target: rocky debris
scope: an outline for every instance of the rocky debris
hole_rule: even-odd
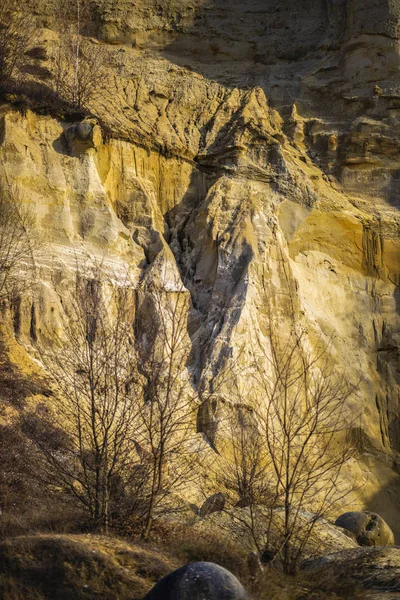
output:
[[[226,509],[222,512],[214,513],[200,520],[193,528],[200,533],[210,533],[218,531],[220,536],[241,547],[244,551],[253,552],[257,550],[254,540],[254,535],[257,540],[258,547],[269,549],[263,555],[262,560],[265,564],[274,558],[275,552],[279,550],[284,513],[282,508],[272,509],[272,522],[270,526],[271,511],[263,506],[253,507],[256,524],[252,531],[250,513],[248,508],[238,508]],[[342,529],[333,525],[326,520],[320,518],[314,526],[306,550],[306,555],[321,555],[346,549],[358,548],[357,542],[349,537]],[[299,527],[306,524],[312,518],[311,514],[304,511],[300,515]]]
[[[220,492],[213,495],[208,498],[203,504],[200,509],[199,513],[202,518],[213,513],[223,511],[226,503],[226,499],[223,493]]]
[[[213,563],[203,562],[197,562],[185,566],[171,573],[159,581],[151,591],[147,594],[143,600],[247,600],[248,596],[243,587],[235,576],[224,568]]]
[[[328,582],[333,587],[337,581],[340,586],[352,587],[365,590],[358,597],[376,600],[389,600],[400,597],[400,548],[358,548],[345,550],[318,558],[308,559],[301,564],[301,570],[313,576],[320,577],[322,582]]]
[[[394,546],[394,534],[386,522],[378,514],[367,511],[355,511],[345,513],[336,520],[335,525],[349,531],[354,537],[359,545],[364,546]]]

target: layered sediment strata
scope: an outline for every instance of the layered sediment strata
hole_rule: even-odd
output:
[[[77,263],[89,256],[100,256],[109,273],[124,273],[128,265],[137,289],[144,278],[153,277],[170,292],[191,294],[192,305],[187,325],[194,351],[191,369],[194,384],[222,374],[230,361],[244,361],[242,349],[249,339],[262,343],[271,306],[275,317],[283,323],[292,318],[306,330],[310,345],[330,341],[330,359],[352,382],[361,382],[354,400],[354,413],[363,415],[353,433],[362,449],[359,458],[348,475],[364,486],[357,503],[382,513],[394,528],[399,508],[396,493],[399,478],[392,464],[400,448],[400,423],[398,353],[400,333],[399,302],[400,219],[398,189],[400,166],[398,141],[400,98],[398,91],[400,3],[352,0],[285,2],[204,2],[129,3],[122,0],[99,10],[99,35],[108,53],[107,93],[91,107],[114,136],[104,136],[94,120],[82,128],[91,128],[90,139],[63,121],[29,112],[24,116],[7,105],[1,107],[0,158],[5,172],[35,216],[35,227],[47,248],[37,257],[39,282],[14,309],[20,312],[14,337],[31,352],[31,337],[57,325],[63,287],[73,278]],[[198,419],[199,430],[213,443],[225,410],[230,410],[229,394],[222,392],[203,407]],[[45,25],[53,26],[48,6],[38,4],[35,9]],[[43,36],[50,42],[55,34],[48,29]]]

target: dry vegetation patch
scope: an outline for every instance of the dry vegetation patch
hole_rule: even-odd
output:
[[[195,536],[188,530],[178,527],[162,533],[156,543],[129,542],[112,537],[95,535],[40,535],[11,538],[0,543],[0,597],[4,600],[107,600],[141,600],[159,579],[186,563],[201,560],[214,562],[227,568],[237,576],[250,593],[253,600],[315,600],[364,599],[366,591],[359,583],[343,579],[343,574],[339,577],[329,569],[316,573],[300,573],[295,577],[288,577],[275,565],[265,566],[263,572],[255,576],[250,573],[247,562],[247,554],[240,547],[219,539],[217,534],[204,536]]]
[[[0,544],[0,597],[6,600],[32,599],[43,600],[63,599],[88,600],[103,598],[109,600],[140,600],[157,580],[176,568],[177,564],[157,552],[109,538],[94,536],[43,536],[22,536],[5,541]]]

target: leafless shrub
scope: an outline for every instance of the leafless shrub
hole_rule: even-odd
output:
[[[4,179],[0,184],[0,303],[19,294],[32,282],[34,271],[34,251],[39,245],[38,241],[32,233],[33,218],[31,213],[22,203],[16,188]]]
[[[139,413],[138,441],[146,456],[149,482],[145,503],[143,537],[148,539],[156,516],[171,510],[169,499],[190,484],[191,480],[196,477],[195,460],[196,460],[195,417],[197,408],[196,395],[191,386],[190,378],[186,367],[191,349],[191,344],[187,334],[188,294],[180,292],[167,292],[155,287],[145,289],[146,306],[145,310],[150,312],[152,319],[151,323],[137,321],[138,366],[140,373],[144,379],[144,396]]]
[[[36,43],[38,36],[38,30],[31,12],[28,9],[24,0],[3,0],[0,5],[0,84],[4,84],[12,79],[18,69],[26,63],[26,53],[32,45]]]
[[[95,27],[91,4],[83,0],[72,0],[70,10],[66,13],[63,1],[56,4],[57,23],[59,24],[59,39],[53,49],[52,60],[56,92],[62,100],[68,102],[73,108],[87,108],[104,90],[104,82],[106,74],[104,67],[106,60],[106,55],[104,47],[85,36],[93,35]]]
[[[128,285],[114,286],[103,278],[99,265],[78,270],[75,288],[68,296],[67,311],[62,318],[62,332],[58,335],[53,330],[47,333],[54,341],[46,346],[38,340],[38,350],[55,389],[51,407],[43,407],[26,421],[25,429],[45,458],[47,468],[44,474],[49,485],[61,488],[86,509],[94,525],[107,531],[113,513],[116,496],[130,486],[134,472],[134,459],[132,431],[137,409],[133,338],[133,312],[132,296]]]
[[[285,339],[271,324],[269,335],[269,351],[265,351],[266,366],[256,362],[255,377],[260,393],[257,415],[261,424],[274,481],[274,496],[283,510],[283,519],[277,514],[272,525],[279,540],[278,547],[285,574],[295,573],[317,522],[331,513],[354,489],[341,483],[342,468],[355,454],[346,437],[346,431],[356,419],[347,403],[358,387],[339,374],[330,363],[326,346],[318,353],[308,350],[304,333],[293,329]]]
[[[104,48],[84,38],[79,39],[79,45],[76,35],[66,36],[61,37],[54,51],[52,59],[55,91],[60,98],[75,108],[88,108],[93,101],[104,91],[105,71],[104,67],[106,56]]]
[[[44,457],[46,467],[42,472],[49,487],[62,489],[87,511],[94,525],[106,530],[113,519],[138,520],[144,537],[149,536],[156,516],[178,510],[173,497],[195,477],[193,463],[195,455],[195,411],[197,407],[186,370],[187,351],[191,348],[186,334],[187,294],[171,295],[157,289],[145,290],[145,297],[153,302],[154,322],[145,322],[134,338],[134,297],[128,279],[122,284],[105,278],[101,265],[79,267],[75,289],[68,295],[59,335],[55,330],[46,332],[48,341],[37,339],[39,354],[52,383],[54,396],[50,406],[38,406],[35,412],[25,419],[25,431]]]
[[[253,361],[246,375],[246,389],[240,393],[237,386],[231,393],[231,410],[222,427],[219,455],[212,470],[216,491],[223,491],[227,501],[225,508],[230,519],[236,522],[249,533],[260,556],[278,557],[286,574],[295,574],[303,554],[316,543],[312,537],[316,524],[323,518],[329,517],[355,488],[344,483],[341,477],[345,465],[354,455],[354,449],[347,432],[357,419],[349,405],[350,397],[356,392],[357,384],[350,383],[330,365],[327,347],[320,344],[321,350],[315,352],[308,348],[306,337],[295,325],[287,335],[275,326],[271,318],[269,329],[264,339],[258,339]]]
[[[242,397],[235,410],[234,408],[223,426],[223,441],[219,446],[219,456],[212,470],[216,488],[222,492],[226,499],[225,508],[229,510],[229,514],[232,519],[237,521],[248,530],[260,556],[264,553],[264,549],[260,544],[259,532],[260,528],[258,507],[272,508],[276,500],[274,493],[269,454],[262,431],[252,411],[244,406]],[[231,510],[232,507],[247,508],[245,515],[240,511]]]

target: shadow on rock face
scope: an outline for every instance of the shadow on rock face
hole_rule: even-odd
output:
[[[143,600],[248,600],[248,595],[236,577],[227,570],[220,566],[213,563],[199,562],[187,565],[168,575],[159,581],[153,589],[147,594]]]
[[[295,3],[291,0],[214,0],[196,3],[191,15],[182,15],[187,18],[185,26],[177,27],[169,43],[159,47],[159,51],[173,62],[199,73],[228,87],[249,88],[260,85],[266,92],[274,106],[281,107],[291,103],[288,98],[299,98],[304,73],[299,64],[318,53],[318,47],[324,44],[330,29],[326,0],[305,0]],[[146,38],[144,48],[150,42]]]
[[[372,600],[394,600],[400,598],[400,552],[398,548],[373,548],[369,547],[344,550],[322,557],[309,559],[303,562],[301,566],[303,573],[321,580],[324,590],[326,585],[332,589],[338,586],[343,590],[347,589],[350,593],[340,597],[351,598],[360,598]],[[356,591],[355,596],[350,590]]]

